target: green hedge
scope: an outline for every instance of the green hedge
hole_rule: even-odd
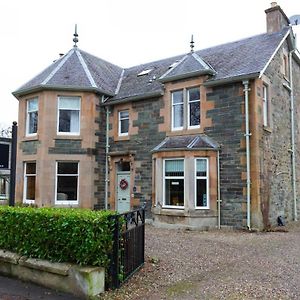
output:
[[[113,222],[111,217],[114,213],[110,211],[93,211],[89,210],[65,208],[61,209],[55,208],[7,207],[0,207],[0,248],[18,253],[18,254],[58,262],[67,262],[85,265],[90,265],[107,267],[109,262],[109,255],[111,252],[113,243],[112,238]]]

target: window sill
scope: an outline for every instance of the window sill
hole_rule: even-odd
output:
[[[57,200],[59,201],[55,201],[55,206],[60,207],[78,207],[79,204],[78,201],[61,201]]]
[[[26,204],[35,204],[35,200],[23,200],[23,203]]]
[[[166,209],[177,210],[183,210],[186,208],[183,206],[162,206],[162,209]]]
[[[170,136],[174,136],[189,135],[203,133],[203,128],[199,127],[200,128],[193,128],[178,130],[172,130],[166,133],[168,134],[165,135]]]
[[[211,208],[207,207],[196,207],[195,210],[208,210]]]
[[[130,136],[129,135],[126,135],[122,136],[118,136],[114,138],[114,141],[126,141],[130,140]]]
[[[272,133],[272,129],[268,126],[263,125],[263,130],[268,133],[271,134]]]
[[[73,140],[77,140],[81,141],[82,140],[82,136],[78,135],[58,135],[53,139],[56,140],[67,140],[65,139]]]
[[[38,141],[39,140],[39,136],[37,135],[30,135],[28,136],[24,136],[22,141]]]

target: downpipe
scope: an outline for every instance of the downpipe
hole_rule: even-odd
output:
[[[294,106],[294,98],[293,81],[292,60],[292,55],[295,51],[295,49],[289,52],[289,70],[290,88],[290,92],[291,122],[291,145],[292,165],[292,182],[293,196],[294,216],[294,221],[298,221],[297,210],[297,203],[296,182],[296,172],[295,151],[295,133]]]
[[[250,138],[251,134],[249,130],[249,90],[250,92],[249,84],[249,80],[246,80],[242,82],[244,86],[245,102],[245,136],[244,134],[246,141],[246,171],[247,177],[246,181],[247,189],[247,226],[248,230],[251,230],[251,185],[250,164]]]
[[[109,116],[110,112],[109,110],[109,106],[107,106],[105,107],[106,113],[106,137],[105,156],[105,210],[109,209],[108,208],[108,185],[109,181],[108,170],[108,165],[109,147],[110,149],[109,140]],[[106,102],[106,101],[108,98],[109,97],[105,98],[102,95],[102,103]]]
[[[221,204],[222,200],[220,198],[220,157],[219,153],[220,151],[218,149],[217,156],[217,185],[218,183],[217,190],[217,194],[218,200],[217,198],[218,214],[218,229],[221,229]]]

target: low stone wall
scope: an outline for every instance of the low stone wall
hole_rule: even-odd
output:
[[[105,269],[100,267],[95,267],[81,266],[65,263],[52,263],[46,260],[34,259],[19,255],[8,251],[0,250],[0,273],[6,275],[19,278],[25,281],[29,281],[35,283],[57,290],[70,293],[74,295],[87,298],[91,296],[95,296],[104,291],[105,277]]]

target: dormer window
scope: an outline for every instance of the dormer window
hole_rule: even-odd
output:
[[[38,99],[36,98],[28,100],[27,101],[27,111],[26,130],[26,135],[34,135],[37,133],[38,125]]]
[[[171,94],[172,100],[172,131],[187,129],[194,129],[200,127],[200,90],[198,86],[194,88],[184,89],[172,92]]]

